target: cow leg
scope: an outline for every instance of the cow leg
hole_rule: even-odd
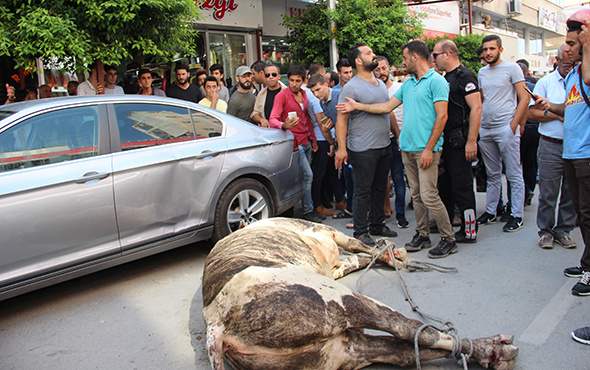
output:
[[[338,279],[349,274],[350,273],[364,268],[369,265],[372,259],[371,257],[361,256],[355,254],[344,259],[340,261],[341,265],[333,270],[334,279]]]
[[[331,368],[348,369],[360,369],[375,363],[385,363],[402,367],[407,367],[416,365],[414,345],[391,336],[382,336],[368,335],[357,331],[349,330],[339,336],[332,338],[324,347],[324,353],[329,351],[327,362],[332,364]],[[421,348],[419,354],[419,361],[423,362],[448,357],[451,352],[443,349]],[[494,363],[486,362],[481,364],[486,368],[490,367],[498,369],[512,369],[514,366],[516,354],[503,354],[503,357],[511,359],[498,360]],[[473,358],[477,360],[478,350],[474,350]],[[474,347],[481,347],[475,343]],[[493,345],[489,347],[494,351]],[[486,359],[491,357],[488,353]],[[491,339],[486,341],[491,344]],[[502,351],[496,348],[496,352]]]
[[[396,338],[413,346],[415,335],[423,325],[420,321],[408,318],[377,301],[355,293],[351,296],[342,296],[345,309],[345,314],[349,321],[349,328],[364,328],[384,331],[390,333]],[[472,357],[485,367],[489,367],[501,369],[510,369],[513,365],[513,361],[518,353],[518,348],[512,345],[512,337],[499,335],[494,337],[477,339],[472,341],[473,347]],[[455,339],[451,336],[430,327],[421,330],[418,336],[418,344],[421,349],[439,349],[445,351],[447,356],[453,349],[455,345]],[[460,352],[468,355],[472,349],[468,340],[462,340]]]
[[[333,233],[333,238],[337,245],[346,251],[352,253],[365,253],[371,255],[375,252],[374,248],[369,247],[358,240],[358,239],[350,237],[340,231],[334,230]],[[394,250],[394,259],[391,258],[388,253],[384,253],[379,256],[378,262],[388,265],[395,268],[393,264],[394,263],[393,259],[397,260],[398,269],[402,269],[407,263],[407,253],[404,248],[400,250]],[[345,275],[355,270],[350,270],[345,274],[338,277],[335,276],[336,279]],[[359,268],[365,267],[365,265]]]

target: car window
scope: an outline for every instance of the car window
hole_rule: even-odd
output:
[[[0,133],[0,172],[6,172],[31,167],[61,162],[98,155],[98,106],[89,107],[79,107],[62,109],[41,114],[25,120]]]
[[[202,112],[191,110],[191,114],[195,128],[195,132],[197,139],[200,139],[212,137],[221,136],[222,130],[222,124],[220,120],[208,114]]]
[[[125,104],[114,104],[122,150],[128,150],[185,141],[194,140],[194,131],[189,114],[189,109],[161,104],[151,104],[133,103]]]

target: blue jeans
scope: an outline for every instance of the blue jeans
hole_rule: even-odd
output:
[[[303,184],[304,192],[302,202],[303,213],[306,214],[314,210],[312,198],[312,190],[313,174],[310,163],[311,162],[312,152],[311,145],[298,145],[300,156],[300,164],[303,170]]]
[[[379,232],[383,229],[385,217],[383,204],[384,205],[388,173],[392,155],[390,145],[384,148],[369,150],[361,152],[348,151],[348,161],[354,168],[353,174],[354,178],[354,211],[353,215],[354,225],[354,236],[356,237],[369,231]],[[369,219],[367,219],[367,213],[369,213]]]
[[[399,149],[396,138],[391,138],[391,144],[392,158],[390,165],[391,175],[394,187],[395,199],[395,208],[396,214],[405,214],[406,185],[404,175],[404,167],[402,159],[401,151]]]

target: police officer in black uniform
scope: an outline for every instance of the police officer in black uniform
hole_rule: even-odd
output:
[[[441,40],[434,46],[433,57],[438,70],[447,72],[445,77],[450,86],[448,106],[448,118],[444,131],[444,140],[439,173],[439,190],[440,196],[448,211],[451,223],[455,217],[455,204],[461,213],[461,229],[456,235],[456,243],[475,243],[477,236],[477,224],[475,216],[475,197],[471,162],[477,156],[477,139],[480,126],[482,105],[476,76],[460,62],[457,47],[451,40]]]

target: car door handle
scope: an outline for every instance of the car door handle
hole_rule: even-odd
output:
[[[109,173],[100,173],[96,171],[86,172],[81,178],[74,180],[75,183],[82,184],[95,180],[101,180],[109,176]]]
[[[204,150],[200,154],[196,156],[196,159],[202,159],[210,157],[214,157],[218,155],[220,153],[218,152],[214,152],[211,150]]]

